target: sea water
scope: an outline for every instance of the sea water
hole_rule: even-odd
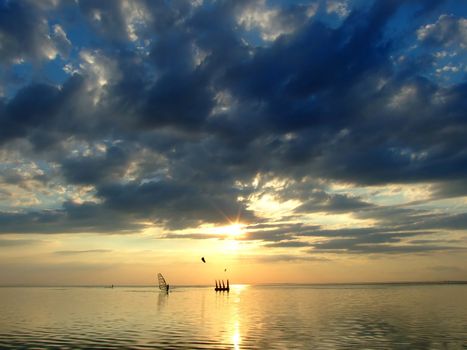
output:
[[[172,349],[467,349],[467,285],[333,285],[256,286],[232,285],[230,292],[215,292],[212,287],[174,287],[169,294],[160,292],[154,287],[20,287],[0,287],[0,348],[68,349],[147,348]]]

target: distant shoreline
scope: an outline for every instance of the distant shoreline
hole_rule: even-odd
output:
[[[373,286],[384,285],[388,286],[390,285],[394,286],[401,285],[399,286],[424,285],[467,285],[467,280],[448,280],[444,281],[406,281],[384,282],[352,282],[344,283],[340,282],[334,283],[268,283],[246,284],[238,283],[240,284],[232,284],[232,286],[238,285],[259,286],[316,286]],[[21,287],[30,288],[106,288],[110,288],[112,285],[39,285],[17,284],[12,284],[10,285],[0,285],[0,288],[17,288]],[[146,285],[113,285],[114,288],[145,288],[156,287],[155,283]],[[201,285],[175,285],[174,283],[173,287],[184,288],[196,288],[213,287],[209,284]]]

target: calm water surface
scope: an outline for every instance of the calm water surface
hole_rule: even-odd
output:
[[[130,348],[191,349],[467,349],[467,285],[398,285],[342,286],[234,286],[229,293],[217,293],[210,287],[175,287],[168,296],[151,287],[80,288],[0,288],[0,348]]]

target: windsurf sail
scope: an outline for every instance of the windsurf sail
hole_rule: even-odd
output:
[[[161,273],[158,273],[157,278],[158,276],[159,288],[162,291],[166,291],[168,290],[166,281],[165,280]]]

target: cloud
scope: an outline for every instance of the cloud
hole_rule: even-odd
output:
[[[94,125],[85,124],[92,116],[92,99],[86,92],[86,81],[82,76],[74,75],[67,80],[61,87],[43,83],[32,83],[20,89],[12,99],[8,100],[7,104],[0,111],[0,145],[17,140],[25,140],[33,146],[34,150],[39,152],[48,150],[60,152],[60,146],[68,139],[73,136],[81,138],[85,132],[88,138],[92,136]],[[84,120],[82,113],[77,109],[85,106],[88,113]]]
[[[237,203],[234,190],[229,193],[217,192],[212,188],[204,188],[201,182],[196,185],[182,181],[176,181],[162,180],[148,182],[140,184],[136,183],[129,183],[124,185],[112,184],[100,187],[97,194],[103,201],[104,206],[108,209],[125,213],[132,213],[150,217],[154,215],[154,220],[165,222],[169,227],[176,228],[188,227],[200,224],[202,219],[209,222],[222,223],[228,218],[236,218],[240,212],[244,221],[248,221],[254,219],[254,214],[241,203]]]
[[[296,236],[306,235],[309,231],[313,232],[319,229],[319,226],[311,225],[305,225],[300,223],[288,224],[273,224],[261,224],[248,226],[246,229],[245,240],[258,240],[272,242],[279,242],[279,243],[283,241],[287,242],[291,239]]]
[[[51,29],[45,15],[40,7],[34,2],[25,1],[21,2],[9,1],[3,1],[0,5],[0,61],[7,64],[18,63],[27,60],[38,61],[54,59],[58,53],[64,54],[69,48],[70,45],[62,28],[58,25]]]
[[[125,151],[117,146],[113,146],[106,149],[102,155],[92,155],[80,157],[71,157],[63,160],[61,165],[63,174],[69,183],[80,184],[97,184],[109,178],[122,177],[128,166],[128,155],[125,154]]]
[[[432,190],[432,194],[434,198],[444,198],[461,197],[467,195],[467,181],[463,180],[464,179],[460,179],[456,181],[447,181],[439,182],[434,184]]]
[[[94,249],[90,250],[69,250],[55,251],[54,254],[61,255],[72,255],[91,254],[96,254],[107,253],[112,252],[112,250],[102,249]]]
[[[426,44],[432,45],[443,46],[458,45],[463,49],[467,48],[467,19],[453,15],[442,14],[435,23],[422,26],[417,31],[417,36],[419,40]]]
[[[1,189],[0,190],[0,200],[6,199],[11,197],[11,193],[5,190]]]
[[[313,248],[308,253],[318,253],[323,252],[334,253],[373,254],[403,254],[420,253],[434,251],[450,251],[463,250],[467,249],[466,247],[462,247],[451,245],[440,245],[438,241],[421,241],[418,245],[416,240],[409,243],[402,242],[400,235],[387,234],[385,235],[373,235],[365,237],[332,239],[312,244]]]
[[[101,1],[91,1],[85,0],[79,2],[79,8],[85,16],[93,28],[99,34],[111,40],[123,40],[128,39],[128,33],[126,29],[125,16],[122,6],[123,1],[115,1],[111,2]]]
[[[364,245],[340,244],[336,242],[333,244],[324,244],[321,246],[315,246],[313,250],[309,250],[310,254],[327,252],[325,253],[365,254],[420,254],[441,251],[446,252],[460,250],[462,251],[466,249],[465,247],[459,247],[443,245],[392,245],[388,244],[370,245]]]
[[[265,245],[266,247],[281,248],[298,247],[298,248],[302,247],[306,247],[310,246],[310,243],[299,241],[293,240],[289,240],[291,241],[283,241],[272,243],[267,244]]]
[[[315,15],[318,7],[317,3],[306,5],[299,5],[295,4],[287,6],[274,8],[268,8],[265,1],[254,1],[243,8],[237,18],[237,22],[248,31],[258,30],[262,39],[266,41],[274,41],[281,35],[288,35],[294,32],[299,28],[311,17]]]
[[[0,238],[0,247],[13,247],[28,246],[37,245],[42,243],[44,242],[40,240],[30,239],[4,239]]]
[[[366,208],[370,208],[373,206],[371,204],[361,200],[357,198],[353,198],[346,195],[334,194],[336,195],[330,195],[322,191],[313,191],[309,198],[301,205],[294,210],[301,212],[317,212],[321,211],[330,213],[335,212],[351,212],[361,210]]]
[[[322,257],[308,256],[297,255],[287,254],[273,254],[275,255],[252,256],[245,258],[246,260],[255,262],[260,263],[270,263],[291,262],[296,263],[314,261],[320,262],[321,261],[328,261],[328,259]]]
[[[437,272],[448,273],[452,273],[465,272],[465,269],[461,268],[457,266],[441,265],[437,265],[430,268],[430,269]]]
[[[420,23],[427,23],[438,2],[414,1],[417,13],[403,6],[404,1],[375,2],[369,6],[356,7],[350,2],[326,1],[326,8],[317,8],[311,3],[302,5],[274,4],[262,1],[215,2],[83,1],[56,6],[31,6],[13,2],[3,3],[0,32],[2,43],[1,60],[22,77],[22,87],[2,81],[6,97],[0,98],[0,147],[10,161],[0,171],[0,180],[8,185],[1,203],[10,201],[18,188],[39,201],[33,206],[3,206],[0,215],[1,233],[138,232],[154,224],[169,230],[195,227],[202,224],[220,224],[237,217],[249,224],[243,240],[263,241],[268,246],[307,247],[313,237],[326,237],[315,249],[345,249],[356,252],[397,250],[409,252],[431,249],[436,245],[407,244],[406,237],[431,232],[466,229],[464,214],[443,215],[433,210],[421,210],[395,205],[377,205],[371,195],[363,196],[353,189],[376,185],[409,184],[430,184],[433,199],[461,197],[467,172],[465,147],[467,86],[464,81],[446,86],[425,72],[431,61],[417,66],[414,59],[398,60],[401,52],[410,53],[418,40],[426,46],[462,43],[463,19],[458,16],[441,16],[436,23],[422,26],[412,40],[413,27],[405,22],[399,30],[408,36],[406,42],[386,28],[404,10],[409,18],[419,17]],[[298,203],[288,214],[290,220],[309,220],[300,224],[279,222],[283,217],[271,219],[254,210],[254,199],[267,195],[281,203]],[[345,214],[357,221],[365,221],[365,227],[330,229],[320,222],[318,212],[329,216]],[[13,62],[19,58],[34,66],[30,77],[22,73],[25,67]],[[210,238],[206,236],[168,234],[166,238]],[[23,170],[17,165],[32,160],[37,169]],[[331,184],[347,185],[347,190],[335,191]],[[58,193],[45,199],[40,189]],[[36,65],[51,58],[50,65]]]
[[[429,229],[435,229],[458,230],[467,230],[467,213],[459,213],[461,214],[445,215],[436,216],[432,218],[428,218],[419,223],[416,223],[412,225],[408,225],[405,227],[413,227]]]
[[[350,11],[348,7],[348,3],[346,1],[342,1],[328,0],[326,4],[326,11],[329,13],[334,13],[338,15],[340,17],[346,17],[349,13]]]
[[[167,233],[162,236],[162,238],[173,239],[222,239],[226,238],[227,235],[218,234],[200,233]]]
[[[92,202],[77,203],[73,202],[65,202],[62,208],[53,210],[43,210],[20,212],[13,213],[7,212],[0,212],[0,233],[77,233],[81,232],[126,233],[136,232],[147,226],[135,219],[130,219],[129,214],[116,215],[112,212]]]

